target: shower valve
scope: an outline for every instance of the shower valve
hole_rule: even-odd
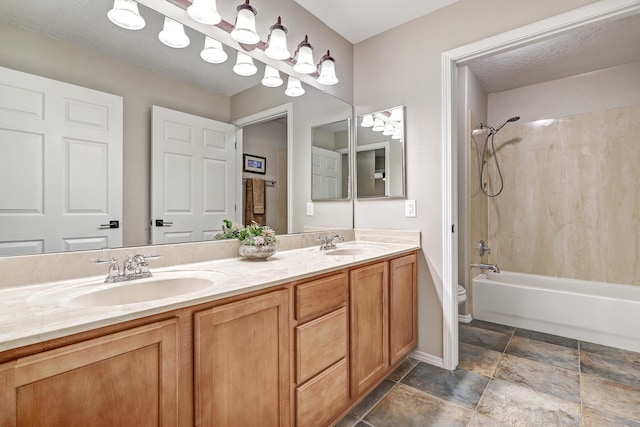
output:
[[[491,248],[485,245],[485,244],[484,240],[480,240],[479,244],[478,245],[478,252],[481,258],[486,253],[490,255],[491,253]]]

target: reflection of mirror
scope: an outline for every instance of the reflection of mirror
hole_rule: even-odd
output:
[[[358,116],[356,135],[356,198],[391,197],[403,197],[405,193],[404,148],[405,136],[404,107],[397,107]]]
[[[312,200],[316,201],[325,200],[344,199],[349,197],[349,152],[350,130],[350,119],[312,127]]]
[[[145,245],[150,241],[150,209],[151,107],[156,105],[227,123],[257,112],[287,103],[294,104],[293,110],[315,109],[314,103],[326,99],[331,106],[339,105],[339,110],[329,111],[321,120],[338,120],[351,117],[351,106],[315,88],[305,85],[306,94],[295,99],[283,95],[284,88],[265,88],[259,84],[265,67],[255,61],[259,72],[251,77],[239,77],[230,71],[235,61],[235,51],[225,46],[229,58],[225,64],[208,64],[199,57],[205,36],[189,28],[184,28],[192,43],[186,49],[172,49],[158,42],[158,34],[162,27],[163,17],[140,4],[140,10],[148,24],[144,29],[136,31],[122,30],[107,20],[106,13],[113,5],[113,0],[97,0],[78,6],[77,2],[22,1],[8,0],[0,3],[0,29],[3,35],[3,54],[0,66],[120,96],[124,104],[123,189],[123,215],[121,219],[124,246]],[[306,170],[310,156],[310,127],[318,122],[296,111],[289,141],[296,140],[296,146],[288,149],[289,176],[297,177],[281,184],[280,191],[287,193],[292,218],[288,232],[301,232],[307,225],[346,226],[330,218],[322,218],[322,210],[317,209],[315,217],[307,218],[299,207],[311,199],[310,186],[306,179],[298,179]],[[254,87],[270,95],[245,102],[243,96]],[[345,206],[348,212],[340,218],[352,218],[351,206]],[[236,186],[241,182],[239,166]],[[212,224],[212,228],[219,229],[220,224]]]

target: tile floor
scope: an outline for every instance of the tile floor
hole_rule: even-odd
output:
[[[586,427],[631,426],[640,427],[640,353],[633,352],[507,326],[475,320],[468,324],[460,324],[459,367],[453,372],[411,359],[407,360],[348,415],[338,423],[337,427],[467,426],[472,427],[527,426],[582,426]]]

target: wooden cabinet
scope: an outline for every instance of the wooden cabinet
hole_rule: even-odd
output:
[[[350,358],[351,380],[351,397],[356,399],[378,382],[414,348],[417,343],[417,255],[413,253],[398,258],[354,269],[350,271],[350,335],[351,349]]]
[[[288,292],[284,289],[194,313],[195,411],[195,424],[208,427],[232,425],[289,426],[289,411],[289,338]]]
[[[0,426],[177,426],[274,426],[324,427],[336,421],[379,383],[415,347],[417,340],[417,255],[406,255],[287,284],[272,289],[192,307],[188,307],[57,341],[40,344],[13,356],[17,359],[0,364]],[[31,355],[48,346],[53,349]]]
[[[415,253],[390,260],[389,301],[389,325],[390,347],[390,364],[394,365],[404,359],[411,350],[417,346],[417,257]]]
[[[371,386],[379,381],[387,372],[389,364],[388,351],[389,336],[388,321],[388,272],[387,261],[351,270],[350,275],[350,329],[351,351],[350,357],[351,379],[351,395],[354,399]]]
[[[131,426],[177,426],[178,397],[177,384],[178,375],[177,354],[177,320],[168,320],[97,338],[22,358],[0,365],[0,426]]]
[[[297,426],[312,427],[323,427],[336,419],[349,403],[348,344],[348,313],[347,300],[348,276],[344,271],[330,276],[295,285],[294,291],[295,297],[296,325],[294,329],[295,343],[295,394],[296,400],[295,417]]]

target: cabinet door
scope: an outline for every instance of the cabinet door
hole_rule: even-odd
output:
[[[106,426],[177,426],[177,380],[178,376],[177,353],[177,320],[169,320],[94,339],[19,359],[0,366],[0,426]]]
[[[411,254],[390,261],[389,304],[389,325],[390,347],[390,364],[393,365],[405,357],[417,345],[417,263],[415,254]]]
[[[388,270],[386,261],[368,266],[351,270],[350,275],[350,321],[351,343],[350,363],[351,375],[351,395],[354,399],[384,376],[389,365],[388,350]]]
[[[194,320],[195,394],[196,426],[288,426],[290,421],[289,404],[290,393],[288,311],[288,292],[284,290],[270,293],[195,313]]]

